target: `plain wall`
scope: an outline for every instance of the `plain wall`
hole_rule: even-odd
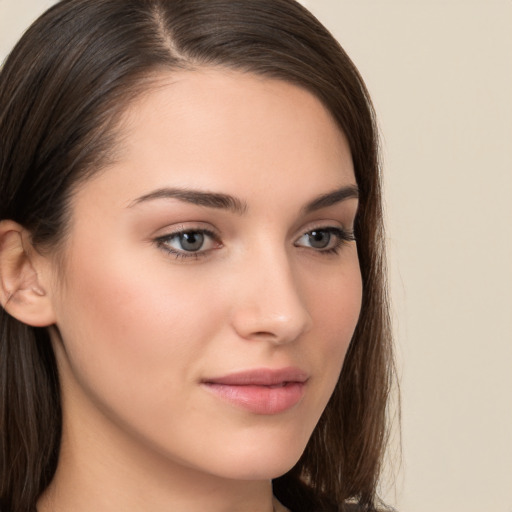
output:
[[[512,2],[503,0],[410,0],[394,1],[364,0],[303,0],[339,40],[362,72],[375,102],[382,134],[385,194],[392,295],[403,404],[402,424],[403,464],[389,464],[386,473],[397,473],[396,492],[383,482],[388,501],[402,512],[512,512],[512,83]],[[1,60],[29,22],[53,2],[49,0],[0,0],[0,56]]]

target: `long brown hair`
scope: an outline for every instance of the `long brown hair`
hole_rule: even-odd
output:
[[[25,34],[6,61],[0,75],[0,219],[13,219],[31,232],[35,246],[54,247],[65,238],[71,192],[84,179],[104,167],[115,144],[116,123],[131,100],[151,86],[150,77],[163,70],[219,66],[287,81],[309,90],[327,106],[348,139],[360,193],[360,205],[355,227],[363,282],[362,311],[336,389],[298,464],[274,483],[274,493],[292,510],[344,509],[346,503],[356,502],[359,510],[375,511],[378,504],[376,490],[387,433],[386,405],[393,375],[392,353],[385,280],[381,194],[376,127],[372,105],[360,74],[339,44],[307,10],[293,0],[63,0],[46,12]],[[38,497],[51,481],[58,461],[61,425],[58,373],[47,330],[21,324],[0,307],[0,510],[26,512],[34,509]]]

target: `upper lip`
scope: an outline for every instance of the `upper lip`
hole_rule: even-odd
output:
[[[308,380],[308,374],[299,368],[291,367],[277,369],[263,368],[252,369],[244,371],[236,372],[220,377],[210,378],[203,380],[204,383],[211,384],[229,385],[236,386],[250,385],[257,386],[273,386],[291,382],[304,383]]]

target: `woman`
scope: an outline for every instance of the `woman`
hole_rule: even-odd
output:
[[[386,405],[392,367],[383,267],[382,223],[376,135],[370,99],[354,66],[333,38],[303,7],[291,0],[62,0],[35,22],[8,57],[0,76],[0,145],[1,409],[1,510],[13,512],[83,510],[263,511],[378,510],[376,487],[386,436]]]

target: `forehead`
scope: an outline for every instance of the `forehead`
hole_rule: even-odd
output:
[[[120,127],[116,163],[100,175],[100,179],[109,180],[118,193],[117,197],[129,201],[131,196],[163,186],[208,189],[245,197],[260,192],[270,201],[274,190],[284,194],[293,183],[297,199],[307,201],[308,197],[355,182],[350,151],[345,137],[330,113],[314,95],[302,88],[287,82],[235,71],[213,68],[164,74],[146,92],[128,107]]]

